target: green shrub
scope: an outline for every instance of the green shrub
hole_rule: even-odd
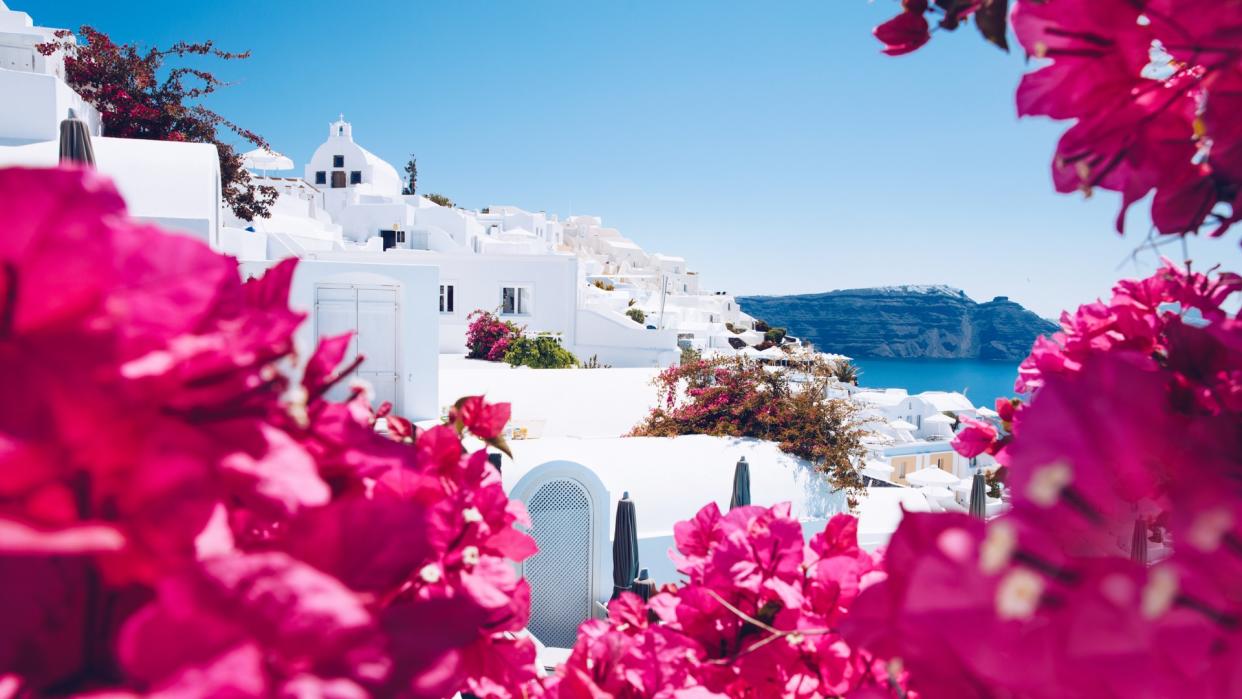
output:
[[[641,325],[645,324],[646,320],[646,315],[641,309],[634,307],[629,307],[624,314],[637,323]]]
[[[512,340],[503,360],[512,366],[526,366],[534,368],[565,368],[578,366],[578,359],[569,351],[560,345],[556,338],[550,335],[540,335],[533,337],[519,337]]]
[[[782,327],[769,328],[765,333],[765,341],[778,345],[781,344],[787,334],[787,330]]]
[[[443,207],[450,208],[454,208],[454,203],[451,199],[444,195],[436,193],[431,193],[424,196],[429,200]]]

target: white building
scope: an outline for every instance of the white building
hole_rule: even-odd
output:
[[[903,389],[887,389],[882,391],[872,390],[862,390],[854,394],[855,399],[874,410],[889,422],[904,422],[914,426],[912,432],[915,436],[925,439],[952,439],[953,433],[950,428],[959,417],[978,417],[978,410],[965,395],[957,392],[929,391],[911,395]],[[948,422],[934,418],[939,415],[951,418]]]
[[[324,192],[327,210],[334,215],[340,215],[347,206],[366,210],[401,203],[402,181],[395,168],[354,142],[351,125],[341,116],[331,123],[327,140],[319,146],[305,167],[304,179]],[[374,232],[367,225],[373,218],[364,214],[356,217],[354,227],[346,226],[346,236],[356,240],[364,240]],[[387,223],[403,223],[392,216],[382,216],[383,210],[374,213],[381,226]]]
[[[248,261],[261,262],[288,256],[324,261],[433,266],[440,270],[436,308],[439,315],[439,350],[462,353],[469,313],[476,310],[493,311],[535,333],[551,333],[579,357],[621,366],[666,366],[676,361],[683,346],[716,347],[733,351],[726,338],[726,323],[749,323],[730,296],[700,293],[697,278],[680,257],[646,254],[640,247],[594,217],[572,217],[563,222],[556,216],[509,206],[491,206],[479,211],[442,207],[420,196],[404,195],[396,169],[355,142],[352,125],[342,117],[330,124],[327,137],[304,167],[304,180],[264,179],[281,192],[270,218],[258,221],[228,220],[221,248]],[[639,323],[630,308],[642,310],[644,321]]]
[[[99,113],[66,84],[63,57],[59,52],[46,57],[36,49],[36,45],[56,40],[55,29],[35,26],[29,14],[11,10],[0,0],[0,94],[4,97],[5,108],[0,110],[0,145],[15,145],[53,140],[58,138],[59,123],[73,110],[88,126],[93,135],[101,135]]]

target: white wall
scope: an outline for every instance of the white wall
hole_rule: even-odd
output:
[[[70,107],[87,124],[92,134],[100,134],[100,120],[98,112],[62,81],[51,75],[20,71],[0,69],[0,92],[5,106],[0,109],[0,144],[15,144],[59,140],[59,123],[67,117]]]
[[[677,334],[675,330],[650,330],[619,313],[584,308],[577,311],[577,334],[571,349],[583,360],[595,355],[603,363],[618,367],[668,366],[677,362],[680,354],[677,344]]]
[[[130,214],[203,239],[217,249],[220,218],[220,181],[218,156],[215,145],[134,139],[94,138],[97,171],[111,178],[125,201]],[[20,165],[40,167],[55,167],[59,158],[59,146],[55,140],[9,147],[0,146],[0,165]]]
[[[503,316],[507,319],[524,326],[531,332],[560,333],[571,350],[575,332],[578,287],[577,258],[567,255],[461,255],[437,255],[432,258],[439,266],[442,283],[455,285],[455,308],[453,313],[441,315],[440,350],[447,353],[465,353],[465,335],[468,315],[475,310],[498,311],[501,301],[501,287],[514,285],[531,287],[532,291],[532,312],[527,315]]]
[[[388,230],[399,224],[403,230],[410,231],[414,226],[414,209],[406,205],[400,197],[394,201],[385,203],[354,203],[334,213],[335,219],[341,226],[346,237],[354,241],[363,242],[369,238],[378,235],[380,230]]]
[[[290,307],[308,312],[308,320],[299,327],[296,337],[299,355],[308,357],[318,341],[314,336],[314,310],[315,288],[317,284],[396,284],[399,288],[399,379],[402,415],[412,420],[438,419],[438,326],[436,302],[438,289],[438,272],[434,266],[403,264],[392,265],[355,262],[338,262],[303,260],[298,263],[290,294]],[[257,275],[276,262],[243,262],[242,269],[245,274]]]

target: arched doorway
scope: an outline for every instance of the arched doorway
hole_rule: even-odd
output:
[[[608,493],[594,473],[580,464],[569,462],[550,462],[532,469],[512,489],[510,496],[525,503],[532,522],[530,533],[538,547],[538,552],[522,563],[519,572],[526,578],[531,590],[531,612],[528,627],[532,634],[548,647],[567,648],[573,647],[580,624],[595,615],[597,601],[606,600],[610,587],[605,586],[611,570],[608,555]]]
[[[568,648],[574,645],[578,626],[590,617],[593,599],[591,585],[592,535],[591,499],[582,485],[571,479],[550,480],[537,488],[526,504],[532,521],[531,533],[540,550],[524,563],[523,572],[531,587],[531,604],[530,631],[545,644],[553,647]]]

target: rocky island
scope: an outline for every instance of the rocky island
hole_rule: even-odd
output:
[[[1026,357],[1036,337],[1056,331],[1056,325],[1002,296],[980,304],[960,290],[945,286],[904,286],[841,290],[817,294],[737,297],[743,311],[774,326],[784,326],[790,334],[811,341],[818,349],[860,358],[931,358],[1017,361]]]

